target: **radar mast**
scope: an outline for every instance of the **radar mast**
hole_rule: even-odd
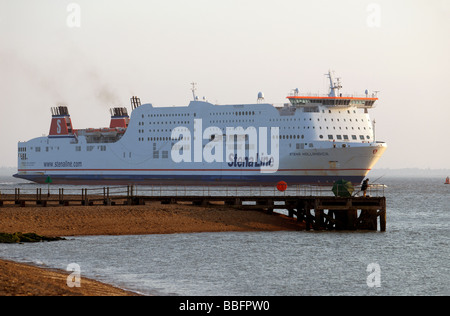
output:
[[[342,84],[341,86],[340,78],[337,78],[337,80],[335,83],[334,81],[332,72],[329,70],[328,74],[325,74],[328,76],[330,83],[330,90],[329,97],[335,97],[340,96],[340,89],[342,89]]]
[[[197,90],[196,85],[197,87],[197,83],[193,82],[191,83],[192,87],[191,90],[193,94],[193,100],[196,101],[197,99],[195,92]]]

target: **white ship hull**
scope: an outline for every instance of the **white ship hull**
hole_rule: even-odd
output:
[[[97,166],[90,168],[73,168],[67,167],[34,169],[30,168],[20,169],[17,177],[44,184],[48,177],[52,178],[52,183],[69,184],[129,184],[133,183],[146,184],[204,184],[208,183],[227,184],[261,184],[270,185],[282,181],[292,184],[330,184],[339,179],[344,179],[356,183],[360,183],[383,153],[387,147],[383,144],[372,144],[371,146],[320,150],[316,149],[296,152],[294,157],[283,157],[281,161],[282,168],[273,174],[262,174],[260,169],[250,168],[236,168],[230,169],[224,162],[222,166],[217,165],[207,166],[193,163],[186,167],[177,166],[162,168],[150,168],[146,164],[127,166],[123,164],[118,168],[109,163],[104,166]],[[330,158],[338,163],[330,163]],[[374,149],[379,152],[373,154]],[[73,163],[67,161],[66,165]],[[60,165],[64,167],[64,162]]]

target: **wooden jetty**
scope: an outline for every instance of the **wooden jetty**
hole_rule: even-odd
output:
[[[16,188],[13,195],[0,192],[0,207],[13,206],[25,207],[28,203],[44,207],[55,205],[59,206],[82,205],[86,206],[99,205],[143,205],[147,202],[158,202],[165,204],[189,203],[195,205],[211,205],[222,206],[251,210],[258,210],[271,213],[275,210],[285,210],[288,216],[296,218],[298,222],[305,222],[307,230],[378,230],[378,220],[380,231],[386,231],[386,199],[384,195],[384,190],[375,192],[366,196],[337,197],[330,194],[331,190],[314,187],[298,187],[284,192],[280,192],[273,188],[265,187],[254,188],[242,187],[203,187],[199,188],[185,187],[152,187],[145,190],[139,190],[133,185],[125,187],[106,187],[94,189],[81,188],[81,194],[72,193],[66,194],[65,189],[59,188],[57,195],[55,190],[44,192],[42,188],[38,188],[32,193]]]

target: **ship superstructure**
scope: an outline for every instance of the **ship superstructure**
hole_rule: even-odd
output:
[[[50,135],[19,143],[18,170],[17,177],[43,183],[50,177],[53,183],[70,184],[201,184],[272,185],[282,180],[290,184],[312,183],[319,184],[330,184],[339,179],[360,183],[387,149],[386,143],[375,140],[374,127],[368,112],[379,98],[366,92],[364,96],[343,96],[340,91],[342,87],[339,80],[335,81],[329,71],[330,91],[326,96],[301,94],[297,88],[287,98],[289,102],[280,107],[265,103],[263,93],[259,93],[257,104],[215,105],[205,100],[199,101],[195,94],[195,85],[192,90],[194,99],[188,106],[166,107],[155,107],[151,104],[141,104],[138,97],[131,98],[132,110],[130,117],[126,108],[112,108],[110,127],[94,129],[74,129],[66,106],[53,107]]]

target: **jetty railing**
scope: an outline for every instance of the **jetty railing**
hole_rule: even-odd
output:
[[[285,191],[280,191],[274,186],[247,186],[227,185],[219,186],[209,185],[199,186],[177,185],[139,185],[96,187],[88,187],[82,188],[70,186],[57,188],[50,186],[46,187],[37,185],[33,187],[17,188],[0,188],[0,206],[7,201],[14,201],[16,205],[29,201],[36,201],[37,204],[44,204],[49,201],[59,201],[62,205],[66,201],[75,200],[88,201],[131,198],[136,197],[237,197],[263,197],[267,196],[276,197],[300,197],[315,196],[319,197],[336,196],[340,196],[339,191],[333,193],[332,186],[314,185],[290,185]],[[366,192],[366,196],[377,197],[385,197],[385,185],[379,184],[372,184]],[[363,193],[357,186],[350,196],[355,197],[363,196]]]
[[[61,197],[65,195],[98,196],[148,196],[152,197],[165,196],[197,196],[201,197],[214,196],[315,196],[329,196],[340,195],[338,187],[336,194],[332,191],[332,186],[308,185],[293,185],[288,187],[283,191],[279,191],[276,186],[236,186],[230,185],[218,186],[208,185],[200,186],[178,185],[130,185],[126,186],[87,187],[77,188],[69,187],[57,188],[53,187],[13,188],[0,188],[0,200],[6,196],[14,195],[17,201],[21,195],[36,195],[37,198],[44,199],[47,197]],[[381,184],[370,185],[366,195],[380,197],[385,195],[385,185]],[[358,187],[351,194],[353,197],[362,196],[363,192]]]

